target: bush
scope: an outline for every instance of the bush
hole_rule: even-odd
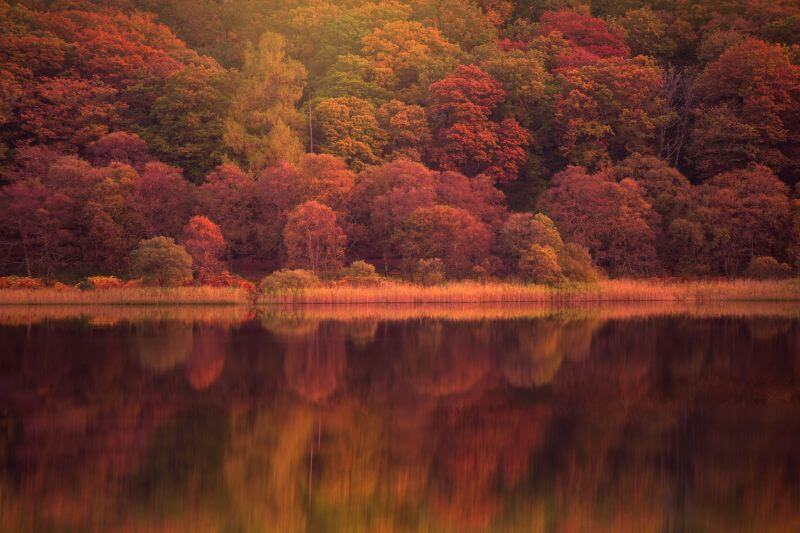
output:
[[[746,277],[759,280],[778,279],[784,279],[792,276],[792,269],[788,264],[779,262],[774,258],[770,256],[754,257],[744,273]]]
[[[157,237],[141,241],[131,255],[131,269],[134,275],[142,278],[145,283],[154,284],[161,286],[176,286],[192,280],[192,258],[183,247],[175,243],[174,239],[166,237]]]
[[[294,270],[286,269],[282,269],[268,275],[261,281],[260,286],[262,291],[270,293],[276,293],[290,291],[296,291],[321,285],[320,279],[311,271],[299,269]]]
[[[376,277],[377,274],[375,266],[362,260],[358,260],[351,263],[350,267],[346,267],[341,270],[341,277],[350,278]]]
[[[413,276],[413,280],[418,283],[429,286],[439,284],[445,281],[445,272],[444,265],[441,259],[437,258],[430,259],[419,259],[416,270]]]
[[[355,261],[348,267],[343,268],[340,272],[339,279],[336,284],[343,285],[366,287],[376,286],[382,284],[384,280],[377,272],[375,267],[371,264],[364,261]]]
[[[558,252],[557,256],[558,264],[561,269],[562,274],[568,281],[574,281],[589,282],[596,281],[601,278],[600,272],[594,265],[589,251],[584,247],[574,243],[568,243]]]
[[[205,273],[200,276],[199,280],[202,285],[216,287],[228,287],[242,289],[250,292],[254,292],[256,288],[254,283],[230,272],[227,270],[217,274]]]
[[[86,279],[86,287],[92,289],[98,290],[120,288],[124,286],[124,282],[115,276],[91,276]]]
[[[521,255],[518,265],[518,269],[523,278],[534,283],[547,284],[553,284],[563,281],[562,269],[559,265],[556,251],[551,246],[534,244],[525,252]]]
[[[43,289],[46,285],[42,280],[30,277],[12,276],[6,276],[4,277],[0,277],[0,289],[26,289],[30,290],[35,289]]]

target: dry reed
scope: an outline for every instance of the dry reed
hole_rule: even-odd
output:
[[[248,291],[236,288],[202,286],[204,287],[176,287],[170,288],[146,287],[116,288],[84,291],[75,289],[8,289],[0,290],[0,305],[51,305],[58,304],[81,305],[187,305],[248,304],[252,302],[252,296]]]
[[[508,283],[482,283],[471,281],[454,282],[430,287],[400,282],[388,282],[375,286],[363,287],[332,285],[261,295],[258,303],[314,304],[420,303],[528,303],[533,302],[552,303],[631,302],[657,301],[662,302],[766,301],[800,301],[800,280],[761,281],[749,280],[710,280],[689,282],[654,280],[608,280],[589,284],[572,284],[554,287]]]

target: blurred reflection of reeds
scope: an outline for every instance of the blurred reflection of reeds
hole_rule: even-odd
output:
[[[267,329],[278,330],[286,334],[299,333],[320,321],[333,320],[346,322],[407,320],[424,318],[458,321],[530,319],[555,317],[597,319],[623,319],[667,316],[701,318],[728,317],[800,317],[800,302],[753,302],[734,301],[701,303],[681,302],[615,302],[571,304],[545,303],[445,304],[430,303],[424,304],[275,304],[253,307],[242,305],[220,306],[187,305],[165,306],[64,305],[0,306],[0,325],[23,325],[56,320],[83,320],[93,326],[112,326],[122,323],[149,321],[171,321],[234,326],[257,317]]]

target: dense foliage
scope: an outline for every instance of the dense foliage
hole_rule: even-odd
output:
[[[357,259],[411,279],[433,269],[448,278],[506,276],[545,282],[608,276],[788,274],[800,261],[800,203],[792,193],[800,177],[800,8],[793,0],[766,3],[747,0],[604,0],[591,3],[475,0],[302,0],[268,1],[132,0],[61,2],[0,0],[0,273],[68,279],[89,275],[129,275],[132,253],[143,240],[166,237],[185,245],[196,280],[215,279],[231,270],[254,277],[282,267],[307,269],[327,277]]]

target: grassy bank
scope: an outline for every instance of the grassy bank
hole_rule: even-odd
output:
[[[653,301],[664,302],[764,301],[800,301],[800,279],[775,281],[727,280],[692,281],[688,282],[649,280],[610,280],[587,284],[573,284],[554,287],[508,283],[480,283],[471,281],[455,282],[429,287],[407,283],[390,282],[368,287],[358,287],[342,285],[326,285],[304,289],[264,294],[260,296],[259,303],[308,304],[354,304],[387,303],[419,304],[426,303],[515,303],[538,302],[546,303],[639,302]]]
[[[778,281],[718,280],[682,282],[651,280],[611,280],[588,284],[573,284],[554,287],[497,282],[485,283],[470,281],[453,282],[432,287],[400,282],[388,282],[366,287],[332,284],[302,289],[260,294],[257,301],[261,304],[364,304],[509,303],[583,303],[606,302],[691,302],[752,301],[800,301],[800,279]],[[179,287],[173,288],[131,287],[83,291],[75,289],[0,289],[0,305],[133,305],[252,304],[255,295],[243,289],[218,287]]]
[[[132,287],[96,290],[60,289],[47,288],[37,289],[8,289],[0,290],[0,305],[54,305],[58,304],[81,305],[208,305],[231,304],[248,304],[252,302],[252,294],[242,289],[222,287],[178,287],[170,288],[148,287]]]

